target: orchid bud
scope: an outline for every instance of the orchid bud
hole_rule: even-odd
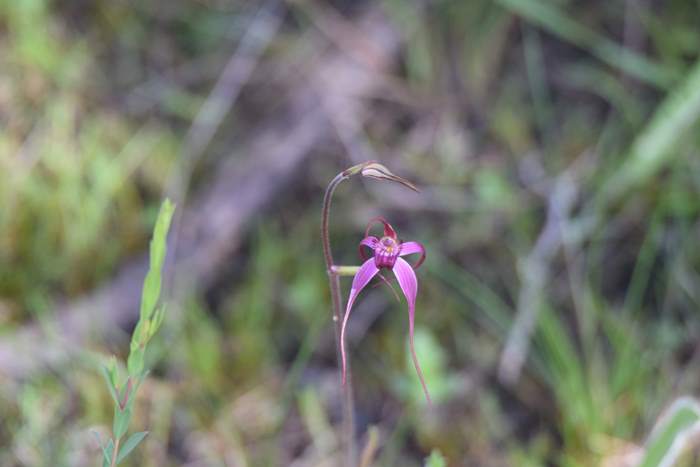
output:
[[[396,182],[401,184],[414,191],[419,192],[416,186],[407,180],[394,174],[382,164],[375,161],[370,161],[361,167],[361,175],[367,177],[379,180]]]

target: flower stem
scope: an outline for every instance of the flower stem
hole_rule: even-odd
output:
[[[347,276],[352,277],[356,275],[360,268],[359,266],[343,266],[333,265],[331,268],[331,273],[340,276]]]
[[[339,184],[352,175],[351,168],[337,175],[329,184],[326,190],[323,201],[321,225],[321,236],[324,256],[331,294],[333,318],[338,364],[341,368],[341,344],[340,340],[342,317],[342,302],[339,275],[335,270],[330,244],[329,229],[329,219],[332,195]],[[345,383],[342,387],[343,395],[343,435],[346,453],[346,467],[356,467],[356,446],[354,432],[354,403],[352,385],[352,374],[348,363]]]
[[[120,438],[117,438],[114,443],[114,445],[112,457],[110,465],[110,467],[114,467],[117,465],[116,462],[118,455],[120,442]]]

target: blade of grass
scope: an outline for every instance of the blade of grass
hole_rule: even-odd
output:
[[[643,82],[661,89],[669,88],[679,77],[677,72],[650,60],[618,44],[570,17],[553,5],[539,0],[496,0],[500,5],[530,22],[539,26],[562,39],[588,51],[599,59],[613,68],[619,69]]]
[[[431,275],[434,275],[447,285],[472,302],[484,312],[478,318],[483,321],[483,326],[492,331],[495,336],[502,338],[506,336],[510,326],[512,310],[499,295],[480,280],[456,263],[439,253],[439,248],[430,248],[432,261],[426,263],[426,267]]]
[[[571,341],[571,337],[567,332],[564,325],[555,312],[547,305],[543,303],[539,321],[539,326],[536,337],[536,345],[542,349],[541,355],[546,359],[547,375],[551,385],[557,394],[563,415],[569,422],[578,421],[585,421],[585,425],[591,429],[597,425],[598,415],[593,405],[590,394],[584,369],[585,365]]]
[[[661,417],[652,432],[646,446],[644,457],[639,467],[669,467],[673,465],[687,445],[692,436],[700,432],[700,405],[697,400],[689,397],[680,397],[670,406]]]
[[[632,145],[629,155],[623,164],[609,180],[602,190],[602,201],[610,203],[631,189],[644,183],[670,161],[675,154],[671,151],[685,133],[700,118],[700,61],[698,61],[683,81],[668,96],[659,106],[645,127],[639,133]]]

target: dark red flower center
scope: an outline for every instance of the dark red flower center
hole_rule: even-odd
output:
[[[400,245],[397,240],[388,236],[383,236],[376,244],[374,251],[374,255],[375,265],[379,268],[393,268],[393,267],[400,252]]]

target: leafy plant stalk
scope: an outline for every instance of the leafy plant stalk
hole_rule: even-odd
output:
[[[112,436],[105,446],[101,444],[103,456],[102,467],[116,467],[140,444],[148,433],[144,432],[134,433],[123,441],[129,426],[136,394],[147,373],[144,369],[145,353],[149,342],[162,324],[165,312],[164,306],[159,304],[162,281],[161,273],[166,253],[166,239],[174,210],[174,206],[169,200],[165,200],[159,212],[150,246],[150,264],[143,286],[139,320],[133,332],[126,367],[127,373],[126,378],[122,380],[117,367],[116,358],[112,357],[109,365],[101,369],[114,403],[114,414]]]

